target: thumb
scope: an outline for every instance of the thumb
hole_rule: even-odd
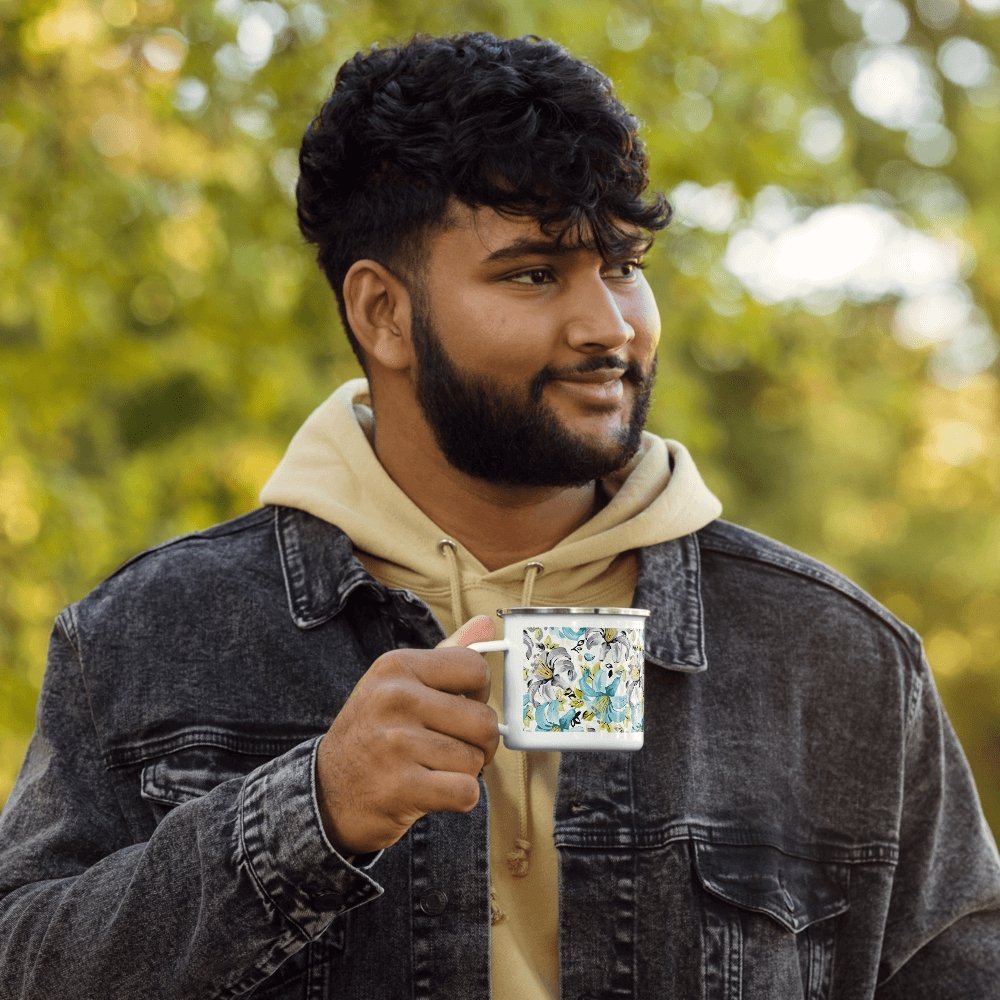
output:
[[[458,628],[454,633],[438,644],[439,647],[456,646],[467,646],[473,642],[488,641],[496,638],[495,626],[492,618],[487,615],[478,615],[470,619]]]

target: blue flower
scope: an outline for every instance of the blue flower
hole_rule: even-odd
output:
[[[618,691],[621,675],[610,675],[608,671],[596,669],[586,671],[581,681],[581,686],[587,710],[593,713],[598,722],[608,725],[621,724],[624,720],[628,702],[627,693]]]
[[[535,718],[535,729],[540,732],[557,731],[569,731],[573,726],[576,720],[577,710],[571,708],[563,714],[559,715],[559,702],[554,699],[547,703],[536,707]]]

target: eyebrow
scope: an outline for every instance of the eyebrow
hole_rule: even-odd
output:
[[[565,243],[533,237],[521,237],[502,247],[489,253],[481,262],[486,265],[499,262],[514,260],[533,255],[555,257],[563,257],[582,251],[594,250],[594,248],[582,243]],[[632,246],[622,248],[624,254],[643,257],[651,248],[653,239],[637,240]]]
[[[579,244],[571,245],[558,243],[551,240],[543,240],[531,237],[522,237],[489,253],[481,262],[485,264],[512,260],[532,255],[549,256],[566,256],[588,248]]]

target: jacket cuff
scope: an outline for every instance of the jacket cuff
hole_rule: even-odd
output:
[[[381,895],[385,890],[364,871],[336,851],[323,831],[315,789],[315,759],[319,741],[316,737],[251,772],[244,781],[239,806],[240,850],[260,893],[310,940],[324,932],[335,916]],[[369,870],[379,856],[367,855],[357,861]]]

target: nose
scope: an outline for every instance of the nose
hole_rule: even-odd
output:
[[[571,301],[571,312],[566,321],[565,328],[567,343],[576,350],[589,354],[598,354],[618,350],[634,339],[636,334],[635,329],[627,319],[621,303],[612,289],[603,279],[597,277],[577,287]]]

